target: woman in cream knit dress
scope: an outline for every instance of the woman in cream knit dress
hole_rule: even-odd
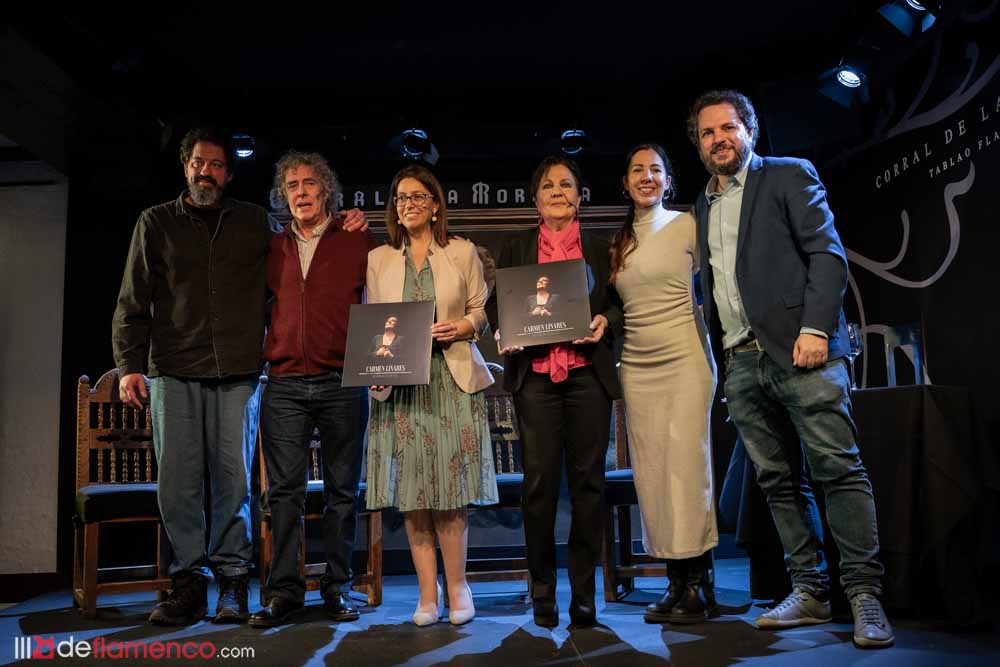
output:
[[[711,549],[718,544],[712,477],[709,416],[715,389],[715,370],[704,322],[693,294],[692,275],[698,265],[695,220],[690,214],[669,210],[663,206],[673,190],[671,166],[663,148],[648,143],[629,151],[624,185],[632,201],[628,218],[612,244],[612,280],[624,303],[625,331],[620,373],[625,399],[631,462],[643,521],[643,542],[648,554],[667,560],[670,588],[660,601],[647,609],[647,622],[696,622],[705,619],[714,607]]]

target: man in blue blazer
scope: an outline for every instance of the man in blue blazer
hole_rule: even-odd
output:
[[[723,351],[726,372],[725,389],[729,411],[753,463],[780,535],[794,590],[782,603],[756,620],[757,628],[778,629],[830,621],[829,585],[818,512],[803,463],[802,452],[815,481],[823,486],[830,529],[841,553],[841,582],[852,604],[855,644],[864,647],[891,646],[894,634],[880,603],[882,573],[872,488],[858,451],[850,399],[850,384],[844,356],[849,347],[842,305],[847,282],[847,262],[822,185],[811,162],[793,158],[763,158],[752,153],[759,127],[751,101],[736,91],[711,91],[695,100],[688,119],[688,133],[712,178],[696,202],[705,319],[709,324],[714,349]]]

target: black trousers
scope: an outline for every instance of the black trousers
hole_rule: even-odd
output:
[[[524,479],[522,504],[528,565],[532,581],[532,597],[538,599],[554,599],[556,583],[556,555],[554,531],[564,458],[572,510],[568,550],[569,576],[573,597],[585,601],[593,601],[595,590],[595,571],[600,555],[603,525],[602,518],[605,460],[609,437],[611,401],[590,366],[571,370],[566,381],[554,384],[547,375],[529,371],[514,399],[521,436]]]
[[[274,555],[267,583],[267,596],[280,595],[302,603],[305,595],[305,583],[301,570],[302,519],[306,494],[307,468],[310,464],[310,444],[314,428],[318,428],[321,441],[322,469],[325,503],[322,522],[326,567],[321,583],[323,596],[327,597],[349,589],[352,578],[351,563],[357,520],[357,497],[362,458],[364,428],[367,417],[366,391],[362,388],[342,388],[340,374],[335,372],[320,376],[270,378],[262,396],[260,423],[263,450],[268,478],[267,502],[270,508]]]

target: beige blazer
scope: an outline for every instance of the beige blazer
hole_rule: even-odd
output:
[[[428,258],[433,276],[436,301],[435,323],[464,318],[473,325],[474,339],[456,342],[443,347],[444,358],[455,382],[464,392],[473,393],[485,389],[494,381],[476,344],[488,325],[484,307],[488,294],[478,253],[474,244],[466,239],[453,237],[445,248],[432,241]],[[370,251],[368,258],[366,289],[368,303],[402,302],[406,266],[403,248],[394,248],[387,244]],[[387,388],[380,392],[371,392],[374,398],[385,401],[392,388]]]

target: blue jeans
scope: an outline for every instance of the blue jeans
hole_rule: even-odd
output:
[[[158,468],[158,500],[161,516],[174,554],[169,573],[195,572],[211,578],[213,567],[221,576],[230,577],[247,574],[252,555],[250,513],[250,469],[256,437],[258,402],[257,377],[232,380],[191,380],[162,376],[150,380],[150,406],[154,444]],[[206,526],[204,493],[206,477],[211,489],[211,532],[207,553],[205,545]]]
[[[824,595],[829,587],[820,521],[808,474],[824,491],[829,528],[840,552],[841,583],[848,597],[865,592],[880,596],[883,568],[878,559],[879,545],[872,487],[860,458],[850,399],[849,378],[845,359],[835,359],[816,369],[788,371],[773,362],[763,351],[748,351],[727,355],[725,390],[729,412],[743,440],[772,513],[784,550],[786,564],[794,586],[813,594]]]
[[[367,391],[363,388],[341,387],[341,373],[332,372],[318,376],[298,377],[270,377],[263,393],[261,405],[261,436],[268,483],[266,502],[270,510],[274,555],[267,583],[267,596],[281,595],[301,604],[305,595],[305,583],[301,570],[302,518],[305,504],[307,476],[313,432],[318,427],[321,445],[324,504],[322,527],[326,565],[320,589],[325,598],[348,591],[352,581],[351,558],[356,530],[357,498],[367,414]]]

